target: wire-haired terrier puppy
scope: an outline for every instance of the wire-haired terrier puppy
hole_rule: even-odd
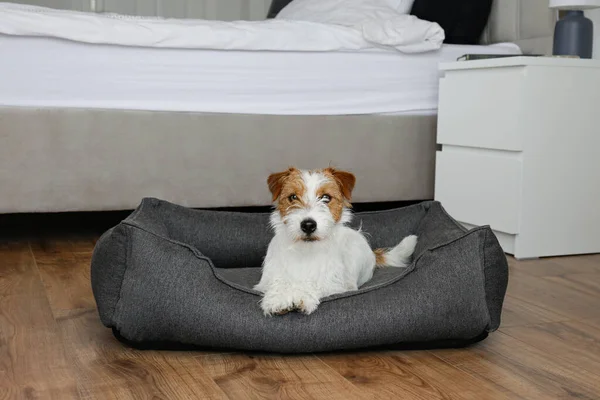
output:
[[[263,264],[262,277],[255,289],[263,293],[261,307],[265,315],[282,314],[296,310],[309,315],[316,310],[322,298],[335,294],[356,290],[372,278],[375,267],[407,267],[417,243],[417,236],[407,236],[396,246],[390,249],[372,249],[363,234],[347,225],[352,219],[350,199],[356,180],[353,174],[332,168],[317,170],[301,170],[290,167],[287,171],[270,175],[267,180],[275,208],[270,218],[275,234],[269,245]]]

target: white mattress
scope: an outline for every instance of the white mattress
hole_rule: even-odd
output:
[[[416,54],[406,54],[381,50],[321,52],[237,51],[136,47],[74,42],[55,38],[0,35],[0,105],[24,107],[60,107],[256,114],[317,115],[392,113],[434,113],[437,109],[439,62],[451,61],[466,53],[520,54],[517,45],[471,46],[444,45],[439,51]]]

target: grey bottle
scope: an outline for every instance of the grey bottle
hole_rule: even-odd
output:
[[[592,58],[593,40],[593,24],[591,20],[585,17],[583,11],[568,11],[566,15],[556,23],[554,35],[553,55],[573,55],[588,59]]]

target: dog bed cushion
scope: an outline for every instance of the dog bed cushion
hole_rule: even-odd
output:
[[[129,217],[103,234],[95,246],[91,267],[92,286],[101,320],[123,342],[141,348],[177,345],[287,353],[315,352],[387,346],[458,347],[479,341],[498,328],[508,279],[507,260],[493,232],[487,226],[466,230],[448,215],[438,202],[425,202],[406,207],[383,211],[357,213],[352,224],[366,232],[373,248],[392,247],[409,234],[418,234],[419,240],[412,264],[406,268],[378,268],[373,278],[358,290],[324,298],[317,311],[309,316],[294,312],[283,316],[265,317],[259,307],[260,293],[252,289],[261,276],[260,267],[272,234],[267,213],[248,213],[212,210],[195,210],[147,197]]]

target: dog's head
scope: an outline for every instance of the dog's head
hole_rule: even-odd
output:
[[[310,242],[325,239],[330,235],[336,225],[346,223],[350,221],[351,196],[355,183],[355,176],[351,173],[330,168],[318,170],[301,170],[294,168],[289,168],[288,170],[270,175],[267,181],[276,208],[272,216],[272,222],[277,230],[284,229],[292,240]]]

